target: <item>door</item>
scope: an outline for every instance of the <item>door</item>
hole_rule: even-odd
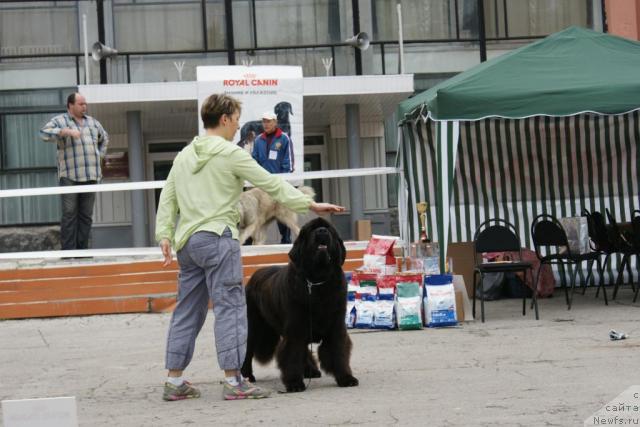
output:
[[[320,153],[304,153],[304,172],[313,171],[318,171],[322,170],[322,161]],[[312,180],[304,180],[304,185],[311,187],[314,189],[316,195],[315,200],[318,202],[324,202],[323,185],[321,179],[314,179]]]
[[[166,180],[171,169],[173,161],[178,152],[162,152],[160,153],[149,153],[147,159],[147,180],[156,181]],[[161,188],[157,188],[151,191],[147,191],[148,195],[149,228],[152,245],[155,241],[155,222],[159,199],[161,192]]]
[[[325,169],[326,161],[326,150],[324,142],[324,135],[320,134],[315,135],[305,135],[304,142],[304,171],[321,171]],[[315,201],[320,202],[324,202],[325,198],[329,199],[328,190],[328,183],[326,179],[314,179],[312,180],[305,180],[304,185],[313,188],[316,194]]]

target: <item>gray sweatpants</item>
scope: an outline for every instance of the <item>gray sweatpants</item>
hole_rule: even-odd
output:
[[[196,338],[206,319],[209,299],[213,302],[214,322],[214,334],[219,366],[224,370],[240,369],[244,361],[246,351],[247,331],[247,321],[245,292],[242,283],[242,273],[239,241],[232,239],[228,228],[221,236],[210,232],[198,232],[192,235],[186,244],[177,254],[179,266],[179,287],[176,307],[172,317],[167,339],[166,368],[172,370],[184,370],[192,359]]]

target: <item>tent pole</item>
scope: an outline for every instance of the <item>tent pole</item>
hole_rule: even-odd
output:
[[[452,192],[457,150],[457,146],[459,141],[459,121],[437,121],[437,175],[438,179],[437,200],[437,210],[438,238],[440,257],[440,270],[443,275],[446,271],[446,260],[450,223],[450,217],[451,213],[450,204],[450,199]]]
[[[411,238],[408,229],[408,200],[406,192],[407,186],[404,173],[405,173],[405,168],[402,151],[404,148],[404,144],[402,130],[402,126],[398,126],[398,131],[397,136],[398,146],[397,159],[396,163],[398,167],[398,195],[398,218],[399,232],[401,239],[404,243],[403,250],[403,258],[409,257],[409,250]]]
[[[437,219],[438,238],[440,257],[440,271],[443,275],[445,273],[447,238],[449,234],[445,231],[448,227],[448,218],[446,206],[447,206],[446,197],[448,193],[446,189],[447,184],[446,173],[447,158],[448,150],[446,149],[447,139],[448,121],[438,121],[436,130],[437,134],[437,145],[436,149],[437,157],[437,189],[436,193],[437,207],[436,211]]]

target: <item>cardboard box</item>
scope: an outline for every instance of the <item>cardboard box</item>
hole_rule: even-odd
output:
[[[475,265],[474,256],[474,242],[459,242],[457,243],[449,243],[447,250],[447,257],[452,258],[453,270],[453,274],[462,275],[467,291],[467,295],[471,296],[473,289],[473,274]]]
[[[472,307],[467,293],[467,290],[463,276],[459,275],[453,275],[453,283],[456,300],[457,314],[459,309],[458,307],[462,308],[461,318],[458,319],[459,322],[463,321],[473,321],[474,319],[472,311]]]
[[[462,322],[465,320],[464,307],[464,296],[462,291],[457,290],[455,291],[456,311],[456,315],[458,322]]]
[[[371,237],[372,233],[371,228],[371,220],[356,220],[356,231],[355,240],[362,241],[369,241]]]

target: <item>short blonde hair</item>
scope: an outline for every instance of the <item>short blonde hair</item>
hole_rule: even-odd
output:
[[[228,95],[220,94],[213,94],[206,98],[201,109],[201,117],[205,129],[215,128],[219,125],[220,119],[225,114],[229,116],[235,113],[241,111],[241,102],[235,98]]]

